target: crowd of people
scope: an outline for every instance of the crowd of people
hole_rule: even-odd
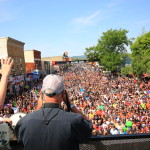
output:
[[[125,134],[146,133],[150,133],[150,82],[147,80],[140,80],[133,78],[123,77],[119,76],[115,76],[111,74],[104,71],[98,67],[93,67],[85,65],[80,65],[73,66],[73,67],[70,71],[62,72],[61,75],[63,75],[66,85],[66,89],[68,90],[70,98],[76,105],[81,111],[88,115],[89,119],[92,120],[93,126],[93,135],[104,135]]]
[[[92,132],[94,136],[124,134],[150,133],[150,80],[140,80],[135,78],[131,78],[124,76],[116,76],[108,72],[103,71],[99,66],[93,66],[86,64],[73,64],[67,68],[62,65],[57,73],[62,76],[65,84],[65,88],[68,93],[70,101],[75,104],[75,106],[91,120],[93,125],[93,130]],[[26,91],[24,91],[20,94],[18,92],[16,96],[7,97],[7,103],[4,104],[0,114],[2,118],[9,118],[13,114],[19,112],[30,113],[37,110],[37,106],[38,100],[40,96],[40,92],[42,81],[40,81],[35,85]],[[64,104],[61,105],[65,108]]]

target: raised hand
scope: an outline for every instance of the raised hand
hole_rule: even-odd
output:
[[[1,64],[2,68],[1,66],[1,72],[0,72],[2,75],[3,76],[9,76],[11,71],[12,66],[14,62],[11,58],[10,56],[8,59],[8,57],[5,59],[2,58],[1,60]]]
[[[12,58],[10,56],[8,59],[8,57],[5,59],[1,59],[1,67],[2,65],[1,70],[1,72],[0,72],[2,75],[0,83],[0,111],[3,107],[3,105],[5,100],[7,87],[8,82],[8,78],[10,74],[12,66],[14,61],[10,59]]]

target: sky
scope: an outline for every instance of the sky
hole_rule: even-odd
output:
[[[41,56],[44,57],[61,56],[66,51],[68,52],[68,56],[77,56],[84,55],[85,48],[96,45],[103,32],[105,32],[110,29],[124,29],[128,30],[127,38],[135,38],[143,33],[150,31],[150,0],[52,0],[0,0],[0,37],[10,37],[25,43],[24,50],[31,50],[33,49],[41,51]]]

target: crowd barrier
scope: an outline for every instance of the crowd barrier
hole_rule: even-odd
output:
[[[80,144],[80,150],[150,150],[150,134],[130,134],[128,135],[121,135],[105,136],[95,137],[93,136],[88,143],[84,144]],[[10,144],[12,150],[23,150],[23,149],[16,141],[12,141]]]
[[[81,144],[80,146],[80,150],[150,150],[150,134],[130,134],[126,135],[118,135],[108,136],[94,137],[90,139],[89,143],[85,144]]]

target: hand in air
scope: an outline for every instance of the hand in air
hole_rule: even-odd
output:
[[[6,59],[3,59],[2,57],[1,62],[1,67],[2,65],[1,70],[2,77],[3,76],[9,76],[11,71],[11,69],[13,65],[14,62],[11,58],[11,57],[8,58],[7,56]]]

